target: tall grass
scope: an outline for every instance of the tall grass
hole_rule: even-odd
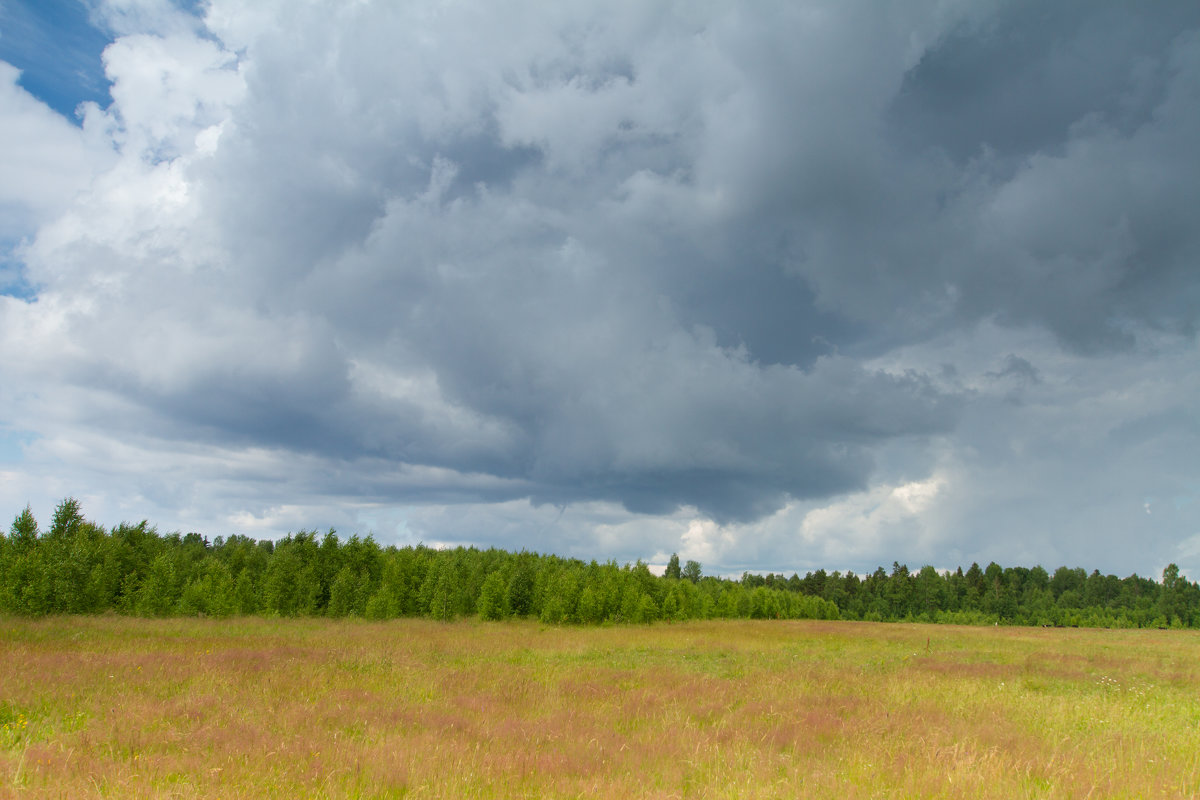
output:
[[[109,617],[0,620],[0,797],[658,797],[732,798],[779,797],[1179,797],[1200,794],[1200,634],[1184,631],[1107,631],[980,628],[834,622],[708,622],[648,627],[560,628],[528,623],[288,620],[150,620]]]

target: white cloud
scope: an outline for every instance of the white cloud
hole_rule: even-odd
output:
[[[19,70],[4,62],[0,62],[0,239],[17,239],[34,233],[38,226],[62,211],[87,184],[94,172],[103,169],[112,158],[97,140],[91,127],[81,130],[38,101],[18,85]]]
[[[195,136],[226,119],[229,107],[239,101],[244,91],[244,83],[236,56],[216,43],[187,32],[164,37],[147,34],[125,35],[106,48],[103,55],[106,72],[111,80],[112,116],[119,129],[116,138],[124,149],[152,160],[162,160],[190,154],[195,148]]]

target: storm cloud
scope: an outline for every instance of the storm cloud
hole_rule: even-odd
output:
[[[23,90],[7,65],[0,100],[9,157],[3,164],[9,284],[31,287],[0,298],[1,422],[16,443],[2,497],[17,508],[60,487],[109,514],[273,535],[302,526],[370,527],[383,539],[526,546],[593,557],[660,559],[674,550],[722,569],[872,568],[875,563],[1068,562],[1145,574],[1172,560],[1200,571],[1194,461],[1200,257],[1200,10],[1172,2],[1130,8],[1104,3],[713,4],[212,2],[197,15],[157,2],[99,4],[94,21],[113,37],[102,57],[112,104],[85,104],[72,125]],[[36,145],[53,152],[26,170],[10,153]]]

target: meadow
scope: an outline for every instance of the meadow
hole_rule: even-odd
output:
[[[794,797],[1146,798],[1200,796],[1200,635],[1193,631],[1044,629],[818,621],[708,621],[648,626],[558,627],[531,622],[287,619],[143,619],[111,616],[0,618],[0,797],[426,798],[523,797],[765,798]]]

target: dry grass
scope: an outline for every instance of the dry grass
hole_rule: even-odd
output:
[[[531,623],[300,621],[141,620],[107,617],[0,621],[0,797],[653,797],[738,798],[773,797],[1183,797],[1200,795],[1200,635],[1193,632],[1002,629],[816,622],[711,622],[644,628],[547,628]]]

